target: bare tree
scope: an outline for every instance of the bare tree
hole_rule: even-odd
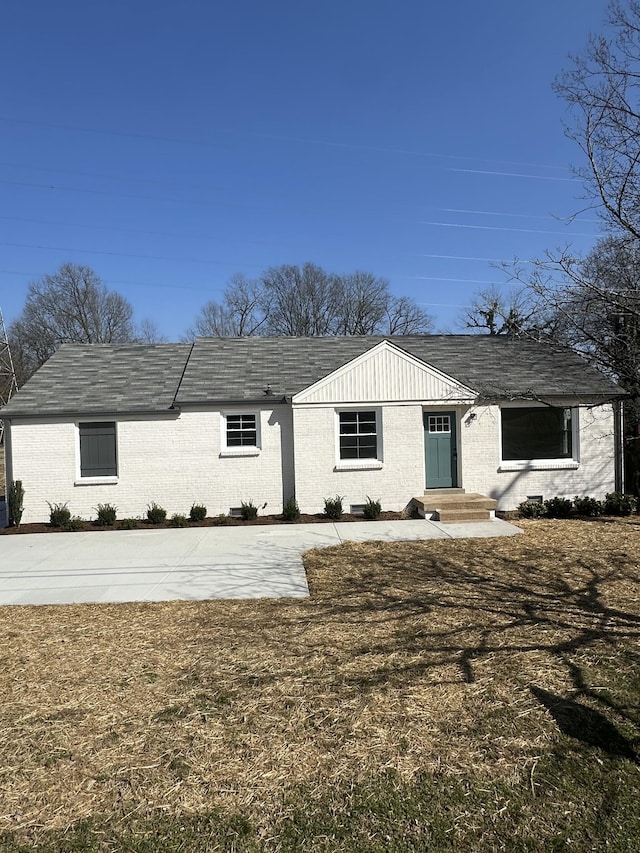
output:
[[[145,318],[135,326],[134,337],[135,342],[140,343],[162,343],[167,342],[167,338],[159,329],[156,323],[149,318]]]
[[[382,334],[399,335],[426,334],[433,331],[433,318],[426,312],[410,297],[389,295],[385,313],[385,327],[380,330]]]
[[[532,306],[533,321],[521,333],[579,353],[588,361],[616,381],[629,394],[624,403],[627,484],[640,495],[640,240],[630,237],[611,236],[601,240],[586,258],[575,256],[568,250],[548,253],[546,257],[523,265],[516,263],[507,268],[511,278],[526,287]]]
[[[585,53],[573,58],[571,68],[560,75],[555,82],[555,90],[570,105],[572,120],[565,132],[586,155],[587,166],[576,171],[584,179],[588,189],[602,205],[600,210],[607,223],[621,229],[636,238],[640,238],[640,103],[638,97],[640,78],[640,0],[629,0],[626,4],[614,1],[609,7],[608,21],[614,32],[610,39],[600,35],[592,35]]]
[[[433,319],[410,297],[396,297],[390,293],[388,280],[360,270],[344,276],[330,273],[309,262],[302,266],[290,265],[269,268],[259,280],[250,280],[241,275],[234,276],[224,290],[222,301],[210,301],[204,305],[194,323],[186,333],[187,340],[199,336],[216,336],[271,335],[294,336],[397,334],[415,334],[431,332]]]
[[[575,254],[570,247],[548,252],[543,258],[524,264],[517,261],[504,267],[511,280],[522,287],[528,314],[523,318],[516,312],[518,332],[569,348],[615,379],[629,394],[624,404],[626,440],[627,482],[640,494],[640,85],[640,0],[613,1],[608,8],[608,35],[592,35],[584,52],[572,58],[570,67],[555,80],[555,92],[569,104],[570,118],[565,131],[585,156],[585,164],[574,171],[582,178],[590,201],[600,215],[610,236],[600,241],[586,257]],[[494,333],[501,331],[506,306],[480,293],[467,323]]]
[[[575,256],[568,250],[558,253],[551,253],[543,260],[535,260],[525,265],[514,264],[509,269],[510,276],[526,287],[530,298],[532,321],[526,333],[567,347],[580,354],[631,392],[640,394],[640,240],[618,237],[606,237],[585,258]]]
[[[22,314],[11,324],[8,334],[22,383],[65,342],[92,343],[115,343],[133,341],[135,337],[132,306],[122,295],[108,289],[94,271],[88,267],[65,262],[56,272],[30,284]]]
[[[389,301],[389,286],[386,279],[374,276],[372,273],[358,271],[354,273],[340,276],[338,282],[341,291],[336,308],[335,334],[352,335],[369,335],[379,332],[385,321],[387,308]]]
[[[328,273],[314,264],[307,263],[302,266],[284,265],[268,269],[262,278],[263,288],[263,304],[267,319],[267,326],[270,334],[289,336],[314,336],[331,335],[336,333],[337,318],[343,303],[343,290],[339,277]]]
[[[204,305],[193,324],[187,331],[185,337],[191,339],[198,337],[225,337],[257,335],[263,333],[267,318],[263,288],[261,280],[251,280],[240,274],[234,274],[224,289],[222,302],[211,300]]]
[[[491,335],[507,335],[516,336],[526,333],[530,333],[539,327],[540,320],[538,307],[525,286],[508,292],[500,291],[494,286],[479,292],[474,298],[470,306],[461,316],[461,322],[466,328],[487,333]]]

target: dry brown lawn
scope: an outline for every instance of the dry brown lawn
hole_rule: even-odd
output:
[[[636,519],[621,521],[524,521],[525,535],[501,539],[352,544],[308,553],[305,562],[313,597],[305,601],[263,600],[0,608],[0,829],[34,839],[44,829],[62,829],[87,816],[202,812],[217,806],[260,816],[276,808],[291,785],[332,786],[392,770],[408,781],[421,772],[512,782],[527,772],[534,786],[537,762],[552,749],[560,730],[540,695],[566,697],[602,712],[631,737],[638,734],[638,710],[631,698],[612,698],[606,689],[612,673],[637,667],[640,632],[640,525]]]

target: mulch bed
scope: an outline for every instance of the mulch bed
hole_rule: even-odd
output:
[[[318,523],[331,523],[336,520],[328,518],[323,514],[302,514],[297,521],[285,521],[281,515],[271,515],[259,516],[255,519],[246,521],[241,518],[228,516],[220,517],[208,517],[201,521],[193,522],[189,521],[187,527],[193,528],[197,527],[275,525],[282,525]],[[120,521],[111,526],[101,526],[91,521],[83,521],[82,525],[72,531],[43,522],[39,523],[21,524],[19,528],[9,527],[0,530],[0,535],[6,535],[61,532],[110,531],[132,528],[123,528]],[[139,519],[135,530],[176,528],[169,519],[159,524],[152,524],[144,520]],[[386,511],[381,513],[377,520],[382,521],[400,520],[409,517],[404,513]],[[361,515],[354,515],[345,513],[340,517],[339,522],[362,522],[367,520]]]

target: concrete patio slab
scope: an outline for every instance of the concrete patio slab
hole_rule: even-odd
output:
[[[281,525],[71,533],[29,534],[0,537],[0,605],[21,604],[119,603],[139,601],[198,600],[219,598],[304,597],[309,594],[301,557],[303,553],[313,548],[339,544],[345,541],[391,541],[515,535],[521,530],[499,519],[490,522],[456,525],[420,520]]]

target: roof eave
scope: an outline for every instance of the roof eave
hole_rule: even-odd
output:
[[[11,412],[5,415],[0,409],[0,420],[11,421],[18,419],[48,419],[59,418],[133,416],[152,415],[179,415],[180,411],[178,406],[161,408],[147,408],[125,409],[110,408],[104,409],[80,409],[48,411],[50,410],[32,411],[26,410]]]
[[[252,405],[268,403],[273,404],[289,404],[292,396],[279,393],[274,393],[268,395],[264,394],[254,397],[235,397],[213,398],[207,398],[192,400],[178,400],[176,405],[180,407],[224,406],[233,405]]]

